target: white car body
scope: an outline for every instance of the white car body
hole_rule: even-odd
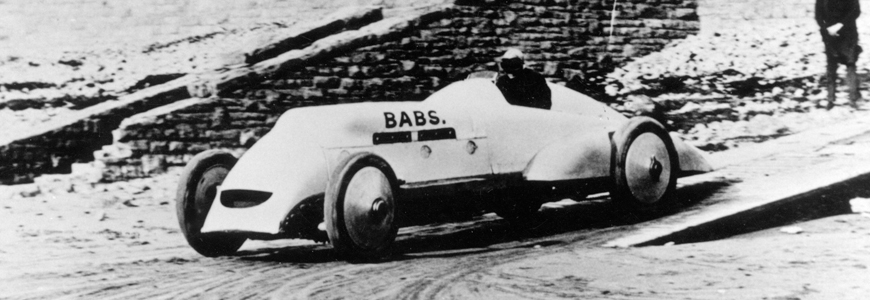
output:
[[[435,194],[428,191],[440,188],[448,192],[459,189],[474,188],[477,184],[508,188],[515,184],[536,183],[556,187],[585,181],[596,182],[610,178],[612,170],[612,134],[628,121],[626,117],[595,100],[559,85],[551,84],[552,108],[548,110],[509,105],[491,80],[469,79],[448,86],[421,102],[373,102],[292,109],[284,113],[273,129],[242,156],[220,187],[202,228],[202,232],[238,232],[261,238],[288,237],[310,237],[318,222],[317,208],[303,207],[322,198],[333,171],[342,159],[355,153],[368,152],[383,158],[394,171],[402,190],[419,197]],[[679,176],[708,172],[712,170],[700,151],[672,136],[679,158]],[[228,191],[254,191],[272,193],[263,203],[236,205],[233,199],[222,198]]]

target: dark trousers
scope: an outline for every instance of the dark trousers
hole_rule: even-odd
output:
[[[859,92],[859,80],[857,76],[856,62],[862,50],[858,43],[857,32],[850,32],[838,37],[832,37],[827,35],[823,28],[823,38],[827,61],[827,74],[828,82],[827,86],[829,107],[832,106],[836,98],[836,92],[838,75],[837,71],[840,63],[846,65],[847,70],[846,83],[848,86],[850,100],[854,106],[856,101],[860,100],[861,96]]]
[[[835,101],[838,76],[837,72],[839,65],[838,61],[828,56],[827,61],[827,73],[828,83],[827,87],[829,106]],[[846,64],[847,74],[845,79],[848,86],[849,96],[850,101],[853,102],[860,100],[861,96],[859,93],[859,80],[856,73],[856,66],[854,62]]]

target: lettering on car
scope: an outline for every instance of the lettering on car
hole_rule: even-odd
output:
[[[454,128],[435,128],[437,129],[415,130],[392,132],[378,132],[373,134],[373,143],[376,145],[381,144],[406,143],[416,141],[430,141],[437,140],[456,139],[456,133]],[[446,120],[439,118],[435,110],[431,110],[426,112],[418,111],[407,112],[403,111],[397,113],[389,112],[383,112],[386,129],[401,128],[406,128],[411,129],[415,127],[420,127],[428,125],[433,125],[446,124]]]
[[[424,126],[428,124],[433,125],[446,124],[446,120],[439,118],[436,111],[431,110],[426,113],[419,111],[414,111],[410,113],[403,111],[399,112],[398,121],[396,114],[392,112],[384,112],[385,126],[388,129],[399,127],[400,128],[405,127]]]

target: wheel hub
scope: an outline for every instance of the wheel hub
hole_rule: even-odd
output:
[[[660,181],[660,177],[663,171],[663,167],[661,163],[661,161],[660,163],[654,155],[650,159],[650,163],[649,170],[650,178],[651,180],[656,182]]]
[[[372,204],[370,214],[371,221],[378,222],[384,218],[389,211],[389,207],[388,209],[389,204],[382,198],[377,198]]]

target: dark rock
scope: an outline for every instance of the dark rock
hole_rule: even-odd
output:
[[[95,105],[104,102],[117,99],[117,96],[111,95],[100,95],[90,97],[79,95],[74,96],[66,95],[60,98],[52,99],[51,102],[56,104],[59,100],[70,104],[70,109],[81,109]]]
[[[18,111],[30,108],[37,109],[42,109],[45,105],[45,99],[17,99],[13,100],[5,101],[5,106],[10,109],[14,111]]]
[[[14,82],[12,83],[0,83],[0,87],[6,88],[8,90],[25,90],[45,89],[58,87],[53,83],[39,82]]]
[[[130,93],[146,88],[162,84],[176,79],[184,76],[187,74],[179,73],[171,73],[169,74],[164,74],[148,75],[144,78],[140,80],[135,84],[127,89],[126,92]]]
[[[735,96],[742,97],[752,96],[762,90],[763,86],[760,82],[764,79],[763,78],[757,77],[752,77],[745,80],[731,82],[729,85],[732,90],[732,92]]]
[[[58,61],[59,64],[66,65],[72,67],[77,67],[82,65],[84,64],[80,61],[73,59],[69,59],[71,60],[62,60]]]

